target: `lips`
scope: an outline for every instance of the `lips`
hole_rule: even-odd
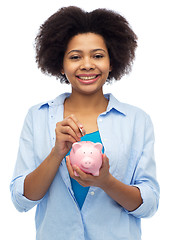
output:
[[[95,83],[93,82],[97,81],[100,76],[99,74],[91,74],[89,75],[85,74],[81,74],[76,76],[77,78],[81,83],[88,84]]]
[[[89,80],[94,79],[99,75],[78,75],[77,77],[83,80]]]

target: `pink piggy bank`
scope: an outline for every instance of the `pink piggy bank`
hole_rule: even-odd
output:
[[[77,142],[72,145],[72,148],[70,154],[70,161],[71,165],[75,165],[79,167],[80,169],[86,173],[89,173],[93,175],[94,176],[99,176],[99,170],[102,164],[102,144],[100,143],[95,143],[88,141],[83,141],[81,142]],[[75,176],[79,176],[78,175],[75,170],[74,172]]]

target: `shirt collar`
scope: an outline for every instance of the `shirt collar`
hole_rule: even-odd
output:
[[[119,112],[123,114],[124,115],[126,115],[126,112],[125,105],[117,100],[111,93],[108,93],[104,95],[109,101],[106,112],[102,113],[105,114],[112,110],[113,109],[114,109]],[[40,103],[39,109],[40,109],[45,106],[47,106],[54,107],[59,105],[63,105],[64,102],[66,98],[70,96],[71,93],[67,93],[69,92],[65,93],[64,93],[60,95],[53,100],[45,102],[41,104]]]
[[[124,104],[120,102],[110,93],[104,95],[109,101],[106,112],[105,113],[105,114],[112,110],[113,109],[114,109],[120,113],[124,115],[126,115],[126,109]]]
[[[59,105],[63,105],[64,102],[66,98],[70,96],[70,93],[64,93],[60,95],[53,100],[48,101],[41,104],[40,103],[39,109],[43,108],[45,106],[54,107]]]

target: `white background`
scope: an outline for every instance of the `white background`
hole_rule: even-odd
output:
[[[165,0],[141,0],[143,1],[129,0],[94,1],[88,0],[83,1],[65,0],[60,1],[48,0],[23,1],[19,0],[6,0],[0,3],[0,96],[0,109],[1,115],[0,119],[1,153],[0,182],[1,195],[0,200],[1,229],[0,234],[0,239],[9,239],[28,240],[35,239],[35,233],[34,218],[35,208],[27,213],[18,213],[15,209],[10,198],[9,185],[12,175],[17,153],[20,133],[25,116],[29,107],[38,103],[54,98],[59,94],[65,91],[69,91],[70,87],[62,85],[53,78],[43,75],[37,68],[35,61],[35,53],[33,45],[35,37],[41,24],[52,14],[57,11],[60,7],[74,5],[81,7],[89,11],[99,7],[112,9],[120,13],[126,17],[139,39],[135,62],[132,73],[118,82],[105,86],[105,92],[111,92],[120,100],[137,106],[145,110],[151,117],[154,125],[156,140],[155,149],[157,168],[157,174],[161,189],[161,196],[159,209],[155,216],[149,219],[142,219],[142,239],[144,240],[165,238],[168,234],[168,224],[165,217],[169,215],[167,194],[168,188],[168,149],[169,121],[168,106],[169,100],[168,91],[169,87],[168,83],[169,79],[168,69],[169,41],[169,6]]]

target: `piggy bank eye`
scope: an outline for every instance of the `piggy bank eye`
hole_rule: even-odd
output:
[[[90,152],[91,154],[93,153],[91,152]]]
[[[85,155],[85,152],[84,153]]]

